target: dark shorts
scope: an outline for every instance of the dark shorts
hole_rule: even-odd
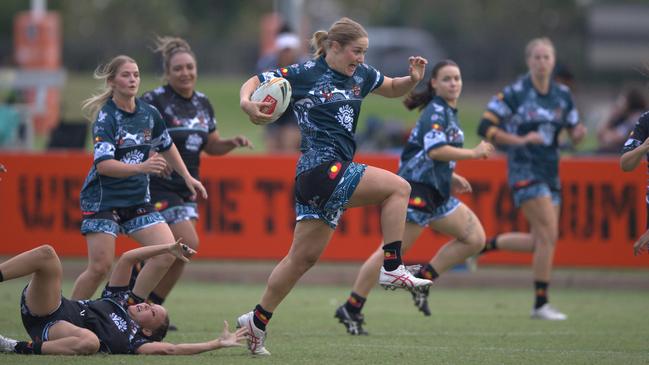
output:
[[[196,220],[199,218],[196,202],[189,199],[176,192],[167,190],[151,190],[151,201],[156,211],[158,211],[164,218],[166,222],[170,225],[193,219]]]
[[[81,233],[84,235],[90,233],[106,233],[115,237],[120,233],[131,234],[142,229],[161,223],[166,222],[161,214],[154,209],[153,205],[147,203],[142,205],[124,208],[117,208],[105,211],[84,213],[82,217]]]
[[[354,191],[360,182],[367,165],[353,162],[345,162],[335,161],[322,164],[297,176],[295,186],[295,202],[296,221],[312,219],[321,219],[331,227],[335,229],[341,216]]]
[[[447,199],[440,195],[436,189],[426,184],[409,181],[411,186],[411,190],[406,219],[408,221],[423,227],[429,225],[432,221],[440,219],[449,215],[459,207],[460,201],[456,198],[452,196]]]
[[[49,341],[49,329],[55,324],[60,321],[66,321],[79,327],[84,326],[80,319],[79,311],[79,307],[76,302],[72,301],[61,296],[61,301],[59,306],[55,311],[48,315],[44,316],[36,316],[32,314],[26,304],[26,296],[27,285],[22,291],[20,304],[22,321],[25,329],[28,333],[32,341]]]

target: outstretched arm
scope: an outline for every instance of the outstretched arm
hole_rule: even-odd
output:
[[[222,348],[230,347],[243,346],[240,342],[246,339],[247,329],[245,327],[238,329],[234,332],[230,332],[228,322],[224,320],[224,327],[221,335],[217,338],[209,341],[198,343],[191,343],[175,344],[164,342],[152,342],[144,344],[135,351],[139,354],[156,355],[190,355],[215,350]]]
[[[403,96],[415,88],[415,87],[423,77],[425,72],[425,68],[427,61],[424,57],[409,57],[409,76],[393,78],[385,77],[383,83],[378,88],[374,90],[375,93],[385,97],[394,98]]]
[[[223,155],[228,153],[234,149],[238,147],[247,147],[252,150],[254,147],[252,143],[246,136],[241,135],[228,139],[221,139],[219,133],[215,131],[209,134],[207,143],[204,149],[205,152],[210,155]]]
[[[109,286],[116,287],[126,286],[129,282],[133,265],[140,261],[143,261],[152,257],[163,254],[170,254],[183,261],[188,262],[190,257],[197,252],[179,241],[173,243],[167,244],[146,246],[138,248],[125,252],[118,260],[112,272],[109,282]]]
[[[445,145],[438,148],[434,148],[429,151],[428,155],[431,159],[441,161],[452,161],[474,159],[487,159],[495,149],[492,144],[484,141],[481,141],[477,146],[472,149],[461,148],[448,145]]]

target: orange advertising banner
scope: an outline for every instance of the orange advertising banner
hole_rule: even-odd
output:
[[[233,156],[202,158],[202,178],[210,198],[199,203],[200,219],[197,227],[200,235],[199,258],[270,260],[279,260],[287,253],[291,243],[295,215],[293,208],[293,182],[296,156]],[[640,168],[632,173],[621,173],[617,158],[572,158],[561,161],[563,205],[555,261],[557,266],[608,267],[649,267],[649,257],[632,255],[632,243],[645,229],[645,172]],[[0,255],[15,254],[44,243],[51,243],[62,256],[86,256],[86,246],[80,231],[79,191],[92,162],[91,155],[76,153],[18,154],[0,153],[0,160],[8,169],[0,182]],[[501,157],[484,161],[463,161],[458,163],[458,172],[471,182],[474,193],[461,196],[462,200],[475,211],[485,227],[488,236],[509,231],[524,231],[528,228],[522,215],[514,208],[506,181],[506,162]],[[322,256],[323,261],[363,261],[381,242],[378,207],[352,208],[344,214],[332,241]],[[428,230],[405,256],[407,262],[427,262],[448,238]],[[532,261],[530,254],[496,252],[481,259],[481,263],[504,264],[526,264]],[[398,162],[395,156],[360,156],[357,160],[395,172]],[[117,245],[119,253],[137,246],[132,240],[121,236]]]

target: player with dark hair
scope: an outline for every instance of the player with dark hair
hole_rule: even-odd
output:
[[[199,180],[200,158],[202,152],[214,156],[227,154],[236,148],[247,147],[252,148],[252,143],[243,135],[223,140],[219,134],[213,108],[207,96],[195,89],[198,73],[196,58],[190,46],[184,39],[176,37],[157,37],[155,51],[161,53],[166,84],[144,94],[141,99],[155,107],[160,113],[170,136],[190,174],[194,179]],[[164,218],[175,238],[180,239],[193,249],[198,249],[199,241],[195,226],[199,216],[194,195],[185,182],[183,176],[167,167],[162,175],[150,175],[151,203]],[[161,281],[150,294],[148,299],[153,303],[162,304],[182,274],[185,264],[182,260],[175,260]]]
[[[398,174],[411,184],[411,193],[408,206],[402,250],[408,250],[428,226],[453,238],[442,246],[430,262],[413,271],[416,277],[435,280],[439,275],[477,253],[484,247],[485,233],[480,221],[471,210],[454,196],[458,193],[471,192],[471,185],[467,180],[454,172],[457,160],[480,159],[487,158],[495,148],[489,143],[482,141],[473,149],[463,148],[464,136],[457,114],[457,105],[462,89],[462,80],[459,67],[453,60],[439,61],[433,68],[430,80],[425,91],[411,93],[404,103],[407,108],[421,110],[420,118],[411,133],[401,156]],[[381,248],[365,261],[357,277],[348,300],[336,310],[335,316],[351,335],[363,335],[368,333],[363,329],[364,317],[361,312],[369,293],[375,286],[383,255]],[[429,288],[411,290],[415,306],[426,315],[431,315],[427,300]]]
[[[141,260],[149,259],[162,254],[169,254],[185,262],[196,252],[185,245],[178,242],[141,247],[124,253],[116,263],[108,284],[100,299],[75,301],[64,298],[61,294],[62,269],[60,261],[53,247],[44,245],[18,255],[0,264],[0,282],[30,275],[31,279],[21,294],[21,315],[24,326],[32,341],[18,341],[0,335],[0,352],[12,352],[22,354],[83,355],[98,353],[119,354],[189,355],[226,347],[239,346],[238,342],[245,338],[246,328],[230,334],[226,321],[223,332],[219,338],[201,343],[175,344],[161,342],[165,336],[169,322],[167,311],[160,305],[144,303],[130,305],[128,299],[130,294],[128,288],[132,265]]]

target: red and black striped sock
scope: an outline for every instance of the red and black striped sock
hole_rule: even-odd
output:
[[[146,302],[145,301],[143,298],[131,292],[127,300],[127,303],[130,307],[130,305],[134,305],[142,303]]]
[[[255,307],[254,312],[253,321],[256,327],[264,331],[266,330],[266,327],[268,323],[272,316],[272,312],[269,312],[264,309],[259,304]]]
[[[535,293],[535,303],[534,308],[537,309],[548,303],[548,289],[549,283],[541,281],[534,281]]]
[[[20,354],[30,354],[37,355],[42,353],[42,341],[18,341],[14,348],[14,352]]]
[[[165,298],[159,295],[154,292],[151,292],[149,295],[147,302],[148,300],[148,302],[160,305],[164,304]]]
[[[383,246],[384,256],[384,261],[383,266],[386,271],[393,271],[397,269],[402,263],[401,254],[401,247],[402,241],[394,241]]]
[[[361,312],[366,300],[366,298],[361,296],[358,294],[352,291],[348,299],[344,305],[348,312],[355,314],[357,314]]]

